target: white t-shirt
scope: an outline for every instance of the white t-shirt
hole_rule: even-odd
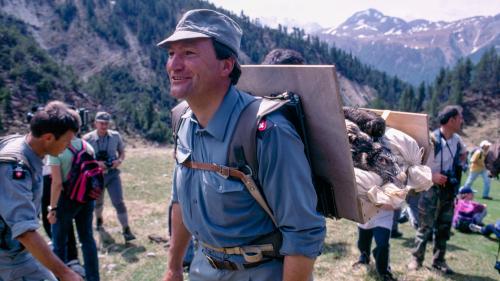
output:
[[[433,151],[428,159],[427,164],[431,169],[433,173],[438,172],[451,170],[453,166],[453,159],[457,152],[457,145],[460,144],[461,148],[461,153],[466,153],[466,147],[463,143],[462,139],[458,134],[454,133],[451,138],[447,140],[440,135],[441,139],[440,144],[441,142],[441,148],[438,154],[434,158],[434,153]],[[442,158],[442,169],[441,166],[441,156]]]
[[[384,210],[381,209],[376,215],[372,217],[369,221],[364,224],[359,224],[358,222],[358,226],[363,229],[372,229],[376,227],[380,227],[392,230],[394,211]]]

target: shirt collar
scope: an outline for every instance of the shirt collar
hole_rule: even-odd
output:
[[[33,150],[29,144],[27,143],[26,138],[26,136],[23,140],[23,144],[24,148],[23,147],[24,154],[26,157],[35,173],[37,173],[41,171],[41,167],[43,166],[43,158],[39,157]]]
[[[239,93],[234,86],[230,86],[222,102],[212,118],[204,129],[199,129],[199,131],[203,131],[209,134],[219,141],[223,141],[224,139],[231,116],[239,97]],[[195,116],[190,109],[180,118],[190,118],[191,122],[198,124],[198,122]]]

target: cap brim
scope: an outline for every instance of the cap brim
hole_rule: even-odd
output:
[[[180,31],[176,31],[169,37],[157,44],[158,47],[164,47],[168,46],[169,43],[182,40],[200,38],[211,38],[211,36],[202,33],[184,30],[178,30]]]

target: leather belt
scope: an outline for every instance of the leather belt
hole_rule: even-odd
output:
[[[262,261],[264,258],[264,252],[272,253],[274,248],[272,244],[255,245],[251,245],[238,247],[229,247],[225,248],[215,247],[200,241],[201,245],[206,248],[217,252],[222,253],[229,255],[242,255],[247,263],[256,263]]]
[[[209,264],[215,269],[222,270],[233,270],[233,271],[252,268],[256,267],[260,265],[268,262],[272,260],[273,259],[265,259],[258,262],[252,263],[248,263],[238,264],[228,260],[219,260],[208,255],[205,255]]]

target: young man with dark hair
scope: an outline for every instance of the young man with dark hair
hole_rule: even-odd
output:
[[[446,274],[452,274],[453,270],[448,265],[445,260],[446,247],[447,241],[450,237],[450,233],[454,211],[454,201],[456,193],[460,184],[460,172],[462,162],[465,160],[466,153],[466,149],[460,137],[457,133],[460,131],[463,120],[461,107],[456,106],[447,106],[439,113],[438,117],[440,124],[440,128],[433,132],[433,138],[435,138],[434,153],[431,154],[427,162],[432,171],[432,180],[434,184],[430,189],[422,193],[419,202],[419,223],[415,240],[416,245],[412,253],[412,259],[408,265],[409,270],[415,270],[421,267],[424,259],[426,246],[427,242],[435,232],[432,267]]]
[[[63,190],[63,185],[67,187],[65,181],[70,175],[74,161],[75,154],[71,149],[77,153],[84,148],[89,155],[95,156],[92,146],[80,138],[74,137],[71,141],[70,146],[57,156],[48,156],[48,164],[51,169],[52,180],[51,187],[51,197],[47,218],[52,225],[52,233],[53,251],[60,259],[67,263],[71,261],[68,255],[69,232],[73,232],[73,219],[75,223],[79,240],[81,244],[85,271],[79,274],[83,274],[87,281],[100,281],[97,250],[95,241],[93,236],[92,225],[94,207],[95,201],[88,201],[84,203],[75,202],[62,194]],[[81,125],[80,117],[76,111],[72,112]]]
[[[7,136],[0,141],[0,239],[0,280],[4,281],[13,280],[25,280],[36,281],[47,280],[56,281],[53,273],[61,280],[82,280],[80,276],[67,267],[52,252],[43,238],[37,231],[39,227],[39,219],[42,191],[42,160],[45,155],[57,155],[65,149],[78,130],[78,123],[64,103],[55,101],[48,104],[41,110],[35,113],[30,123],[30,133],[25,136]]]
[[[240,46],[242,30],[234,20],[216,11],[200,9],[188,11],[179,22],[173,34],[157,45],[168,49],[169,58],[166,66],[170,81],[170,93],[173,97],[185,100],[190,108],[180,117],[176,139],[176,164],[173,181],[172,202],[172,232],[167,269],[164,281],[183,280],[182,259],[192,234],[200,244],[190,268],[190,281],[246,280],[250,276],[256,280],[311,280],[315,258],[320,254],[326,231],[325,220],[316,210],[317,201],[310,170],[301,140],[291,123],[278,111],[265,117],[267,127],[259,131],[257,139],[258,176],[262,194],[266,198],[273,217],[267,214],[241,181],[226,177],[217,172],[197,169],[195,165],[204,163],[216,167],[227,166],[227,150],[239,116],[245,107],[256,98],[235,88],[238,75],[230,76],[237,66],[237,56]],[[213,45],[214,41],[223,45],[231,51],[232,55],[220,60]],[[274,242],[271,248],[268,243],[270,239]]]

